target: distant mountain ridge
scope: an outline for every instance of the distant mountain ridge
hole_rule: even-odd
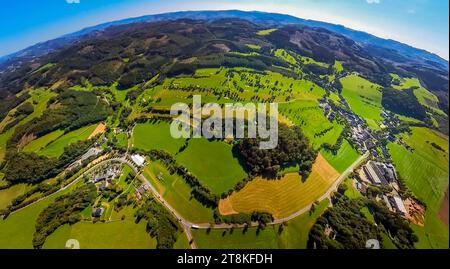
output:
[[[360,31],[353,30],[340,25],[311,20],[302,19],[289,15],[256,11],[224,10],[222,11],[183,11],[150,15],[109,22],[90,27],[85,28],[79,31],[51,40],[34,45],[15,53],[6,56],[0,57],[0,64],[3,64],[9,60],[18,57],[38,57],[46,54],[54,50],[76,43],[79,37],[92,34],[112,26],[141,22],[146,22],[183,19],[208,20],[207,21],[217,20],[225,18],[237,18],[247,20],[256,23],[263,23],[269,25],[278,26],[290,24],[300,24],[312,27],[320,27],[341,34],[350,38],[356,42],[369,46],[380,47],[409,58],[420,64],[430,67],[448,71],[449,67],[449,62],[435,54],[422,49],[418,49],[406,44],[393,40],[380,38],[370,34]]]

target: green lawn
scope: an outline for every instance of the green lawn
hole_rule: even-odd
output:
[[[156,249],[156,239],[151,237],[146,231],[146,222],[142,221],[136,225],[134,219],[128,219],[104,223],[80,222],[73,225],[64,225],[60,227],[48,237],[43,247],[46,249],[64,249],[66,245],[66,241],[70,239],[74,239],[78,240],[81,249]]]
[[[83,140],[87,139],[97,126],[97,123],[92,125],[86,126],[71,132],[67,133],[50,143],[42,149],[38,151],[38,154],[43,155],[50,157],[58,157],[64,152],[64,148],[72,143]]]
[[[326,199],[316,205],[315,211],[310,213],[306,213],[289,221],[285,227],[284,227],[283,231],[279,237],[279,248],[296,249],[306,249],[307,245],[308,238],[309,232],[319,216],[323,214],[330,202]]]
[[[267,29],[263,30],[257,32],[257,34],[263,36],[268,35],[273,32],[277,30],[278,29],[272,28],[271,29]]]
[[[123,148],[127,148],[128,144],[128,139],[127,134],[122,132],[123,133],[120,133],[116,136],[117,142],[118,145]]]
[[[182,138],[178,139],[173,138],[170,133],[170,123],[162,121],[157,123],[145,123],[137,124],[133,130],[132,141],[132,146],[139,149],[146,150],[150,150],[154,149],[163,150],[173,154],[177,153],[186,140]]]
[[[252,49],[255,50],[260,50],[261,48],[261,46],[254,44],[246,44],[247,47]]]
[[[243,168],[240,164],[237,158],[234,157],[232,153],[232,147],[224,142],[211,141],[211,142],[204,138],[196,139],[192,138],[189,142],[188,148],[176,156],[177,161],[188,169],[192,173],[198,177],[198,179],[214,193],[219,194],[227,191],[235,186],[239,182],[247,176]]]
[[[360,155],[359,154],[350,144],[347,140],[343,140],[343,143],[335,156],[331,151],[321,150],[322,155],[337,171],[341,173],[345,171],[352,163],[358,159]]]
[[[306,213],[288,222],[281,233],[279,233],[279,225],[271,226],[267,226],[265,229],[258,232],[256,228],[249,228],[245,233],[243,229],[235,229],[231,232],[230,230],[214,229],[209,232],[205,230],[192,230],[195,242],[199,248],[238,249],[274,249],[278,248],[289,249],[306,249],[309,231],[314,224],[316,220],[325,210],[328,205],[328,200],[324,200],[316,206],[316,210],[312,213]]]
[[[64,134],[64,130],[56,130],[32,141],[25,145],[25,146],[22,151],[29,152],[36,152],[43,148],[53,141],[60,137],[60,136]]]
[[[438,97],[428,90],[421,85],[420,81],[416,78],[403,78],[395,74],[391,74],[391,76],[400,82],[400,85],[393,85],[393,88],[400,90],[410,89],[410,88],[414,87],[414,94],[419,102],[424,106],[428,108],[441,115],[446,115],[439,107],[439,101]]]
[[[353,185],[353,180],[349,178],[348,178],[344,181],[343,185],[344,184],[347,188],[344,194],[344,195],[351,199],[354,199],[362,197],[362,195]]]
[[[334,66],[333,64],[333,68],[335,72],[335,73],[339,73],[343,71],[344,69],[343,64],[342,66],[342,62],[338,61],[335,61]]]
[[[365,119],[369,127],[373,130],[378,130],[380,129],[379,125],[383,119],[380,114],[381,114],[382,105],[381,104],[382,94],[380,90],[380,86],[356,75],[350,75],[341,79],[342,87],[343,85],[342,95],[348,102],[353,112]]]
[[[15,126],[11,128],[7,131],[1,134],[0,135],[0,163],[4,159],[7,141],[11,138],[14,133],[16,127],[24,124],[35,118],[40,117],[44,111],[47,107],[47,103],[50,98],[56,95],[54,92],[44,89],[39,88],[30,92],[31,96],[28,100],[34,104],[34,112],[29,115]]]
[[[256,228],[250,228],[244,233],[244,229],[234,229],[231,233],[230,230],[214,229],[208,232],[207,230],[192,230],[193,236],[198,248],[203,249],[275,249],[279,248],[277,234],[277,228],[273,226],[269,226],[265,229],[258,232]]]
[[[279,106],[279,111],[296,125],[300,127],[302,131],[308,138],[315,148],[319,148],[322,144],[326,143],[334,145],[344,128],[345,127],[335,122],[337,121],[331,122],[324,116],[323,110],[319,107],[319,103],[314,100],[303,100],[281,104]]]
[[[0,249],[10,248],[15,249],[28,249],[33,248],[32,243],[33,235],[35,231],[35,222],[40,212],[53,202],[56,197],[66,194],[81,184],[83,182],[79,182],[71,186],[65,190],[50,196],[13,214],[12,214],[6,219],[0,219]]]
[[[295,65],[297,64],[297,60],[285,50],[283,49],[278,49],[274,51],[274,55],[278,58],[279,58],[290,64]]]
[[[417,197],[427,205],[427,211],[425,221],[425,227],[414,226],[416,232],[419,236],[420,241],[417,246],[423,248],[439,248],[443,247],[448,248],[449,231],[448,227],[438,218],[438,214],[443,197],[448,186],[449,170],[449,147],[448,140],[427,128],[412,127],[412,136],[405,134],[401,136],[406,143],[415,149],[412,153],[402,146],[392,143],[388,145],[394,163],[398,172],[404,179],[406,184]],[[432,142],[438,145],[446,152],[440,151],[431,145]]]
[[[9,189],[0,190],[0,210],[4,209],[9,205],[10,205],[12,200],[25,193],[32,188],[31,187],[30,185],[22,184],[17,184],[7,188]]]
[[[167,169],[159,162],[152,162],[144,168],[144,175],[172,207],[173,207],[184,217],[190,221],[200,223],[213,222],[213,210],[205,207],[192,197],[191,196],[191,189],[187,183],[182,178],[176,174],[171,175]],[[161,180],[157,178],[160,172],[162,176]]]

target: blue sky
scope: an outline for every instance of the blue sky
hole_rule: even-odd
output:
[[[39,42],[44,41],[91,26],[104,22],[144,15],[183,10],[212,10],[229,9],[256,10],[288,14],[303,18],[323,21],[345,25],[350,28],[366,31],[381,37],[394,39],[436,53],[445,59],[449,59],[449,1],[445,0],[285,0],[281,1],[267,0],[252,1],[248,0],[168,0],[162,1],[150,0],[0,0],[0,56],[14,52]]]

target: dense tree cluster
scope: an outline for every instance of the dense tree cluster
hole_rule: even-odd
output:
[[[5,179],[12,184],[23,183],[37,183],[45,179],[51,178],[61,172],[64,167],[87,151],[87,150],[93,143],[96,138],[93,138],[89,140],[75,142],[65,147],[62,155],[58,158],[50,158],[45,156],[41,156],[32,152],[17,152],[13,154],[10,157],[4,170],[5,174]]]
[[[250,226],[252,222],[258,222],[260,227],[264,227],[268,224],[272,222],[274,218],[271,213],[264,212],[260,212],[256,211],[250,214],[242,213],[230,215],[220,215],[220,214],[217,209],[214,212],[214,218],[216,223],[239,224],[246,224]]]
[[[376,222],[382,225],[388,232],[392,238],[393,242],[398,248],[405,249],[410,249],[414,248],[414,244],[418,241],[418,237],[414,233],[412,229],[406,221],[396,213],[392,212],[385,206],[374,200],[369,200],[368,206],[373,213]]]
[[[352,199],[347,199],[346,197],[342,197],[333,207],[328,209],[321,217],[319,217],[309,233],[308,248],[327,249],[364,249],[367,240],[372,239],[379,239],[381,242],[381,236],[374,223],[370,222],[364,215],[361,210],[365,205],[362,200]]]
[[[34,248],[41,248],[47,237],[63,224],[73,224],[81,220],[80,212],[94,202],[94,201],[97,196],[97,190],[94,184],[86,184],[65,195],[59,197],[40,213],[36,221],[36,230],[33,236],[33,244]]]
[[[406,116],[414,118],[421,120],[425,120],[427,116],[425,108],[421,105],[415,96],[413,92],[413,88],[406,90],[397,90],[390,88],[384,88],[382,91],[382,103],[383,107],[395,113]]]
[[[51,104],[55,104],[57,108],[45,110],[42,116],[17,127],[7,146],[8,150],[8,156],[15,152],[18,144],[24,136],[32,134],[39,137],[55,130],[60,129],[67,131],[77,129],[88,124],[95,123],[105,120],[109,113],[109,108],[106,102],[99,99],[93,92],[87,92],[71,90],[61,90],[57,96],[52,98],[49,102]]]
[[[297,126],[290,128],[284,125],[280,125],[278,129],[278,144],[276,148],[267,150],[259,148],[261,138],[248,138],[242,139],[239,143],[235,145],[234,149],[239,155],[244,162],[250,174],[255,175],[260,175],[275,176],[283,167],[299,165],[299,173],[305,178],[309,175],[314,161],[316,157],[317,153],[310,145],[308,140]]]
[[[137,210],[135,214],[136,218],[136,223],[143,219],[147,221],[147,230],[152,237],[156,237],[157,241],[157,249],[171,249],[174,245],[177,240],[179,230],[181,230],[176,219],[172,216],[170,212],[165,209],[160,203],[154,200],[149,200]]]
[[[23,102],[31,96],[27,93],[26,93],[19,95],[3,96],[6,92],[1,93],[3,92],[0,91],[0,121],[4,119],[9,112],[9,111]]]

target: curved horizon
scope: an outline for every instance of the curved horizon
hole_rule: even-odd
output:
[[[34,45],[58,38],[62,36],[78,32],[84,29],[107,23],[138,17],[184,11],[224,11],[228,10],[255,11],[288,15],[301,19],[318,21],[343,26],[350,29],[367,33],[383,39],[393,40],[437,55],[443,59],[449,61],[448,42],[448,29],[446,36],[441,36],[444,46],[430,38],[419,38],[420,42],[425,42],[428,46],[398,36],[392,31],[388,33],[377,28],[378,21],[369,26],[361,20],[344,20],[333,14],[317,14],[317,10],[314,10],[292,6],[292,1],[288,1],[291,5],[275,5],[269,1],[269,3],[256,5],[250,4],[245,0],[241,0],[242,4],[238,5],[225,0],[217,3],[212,7],[207,5],[194,6],[193,2],[200,3],[204,0],[190,1],[191,7],[185,8],[186,2],[175,5],[169,3],[156,5],[149,7],[147,4],[154,1],[142,1],[134,0],[132,4],[122,3],[122,0],[108,1],[112,4],[102,6],[86,7],[78,13],[74,14],[73,10],[88,4],[81,0],[77,3],[67,4],[65,0],[61,0],[66,7],[68,15],[32,26],[24,22],[20,31],[13,32],[12,30],[0,31],[0,43],[4,43],[0,51],[0,57],[8,56]],[[384,2],[368,4],[365,0],[357,0],[367,6],[381,6]],[[332,6],[337,4],[330,1],[322,1]],[[398,26],[406,32],[408,28]],[[312,1],[299,1],[304,4]],[[413,34],[409,28],[408,36]],[[448,8],[446,18],[448,22]],[[431,30],[437,27],[430,27]],[[356,9],[356,13],[361,11]]]

